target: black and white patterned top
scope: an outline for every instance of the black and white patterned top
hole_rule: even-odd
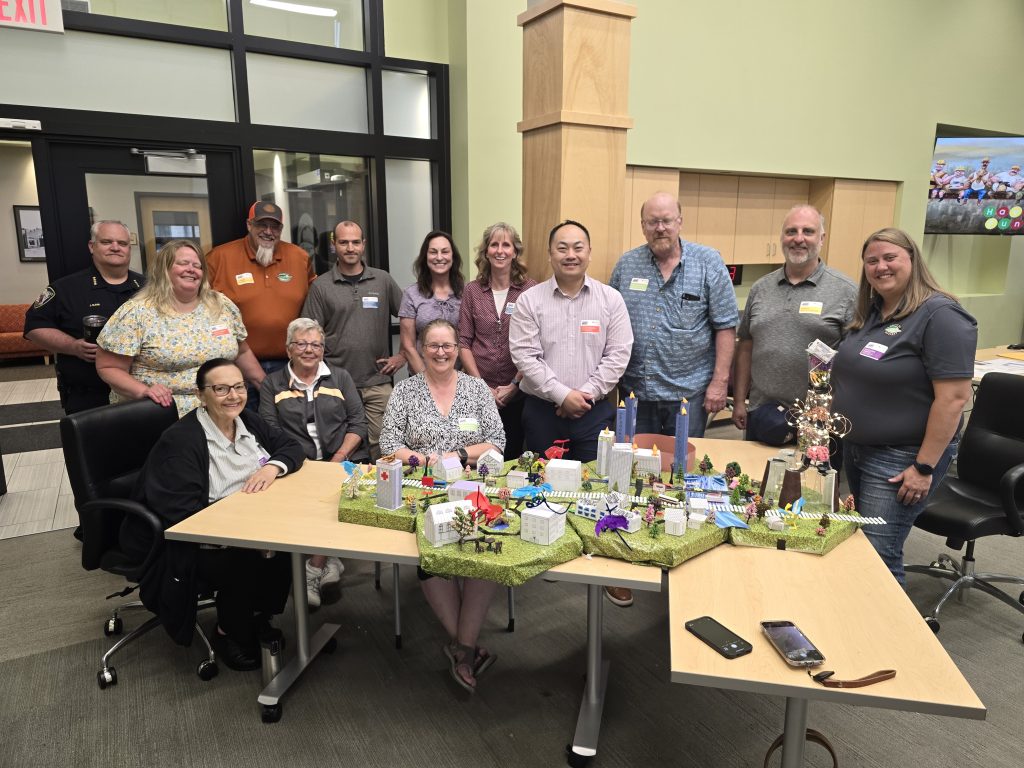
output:
[[[443,453],[479,443],[491,443],[501,452],[505,447],[505,436],[501,420],[491,392],[483,380],[458,372],[454,402],[447,417],[441,415],[435,403],[422,373],[403,380],[396,384],[387,405],[383,420],[379,441],[382,454],[387,455],[403,447],[422,453]]]

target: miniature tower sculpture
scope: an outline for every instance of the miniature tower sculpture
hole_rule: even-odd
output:
[[[403,504],[401,493],[402,489],[402,462],[393,455],[389,455],[380,458],[376,463],[377,474],[376,491],[376,506],[388,510],[393,510],[401,508]]]
[[[610,458],[612,447],[615,442],[615,433],[606,427],[599,433],[597,445],[597,474],[602,477],[607,475],[610,462]]]
[[[633,461],[633,447],[631,443],[615,443],[612,448],[608,476],[608,489],[628,494],[632,475]]]
[[[832,510],[836,491],[835,472],[831,469],[829,461],[836,440],[840,439],[850,432],[851,424],[848,418],[831,410],[832,400],[831,375],[832,365],[836,352],[817,338],[807,349],[809,377],[809,386],[805,401],[797,400],[787,414],[787,423],[797,429],[798,448],[797,461],[787,471],[779,501],[780,507],[797,500],[801,495],[800,473],[811,467],[816,469],[824,482],[820,482],[822,501]],[[806,477],[802,485],[807,485],[811,477]]]

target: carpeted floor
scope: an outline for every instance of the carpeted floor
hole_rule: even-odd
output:
[[[42,362],[42,358],[26,358],[28,359],[8,360],[0,361],[0,382],[17,381],[47,378],[54,378],[56,375],[53,363],[45,366]]]
[[[260,686],[260,674],[223,670],[217,679],[202,683],[194,673],[200,650],[177,648],[158,630],[115,658],[119,685],[101,692],[95,682],[101,652],[112,643],[100,633],[108,605],[102,598],[122,585],[116,577],[79,568],[80,547],[65,531],[0,541],[0,766],[36,766],[221,768],[256,765],[475,768],[564,765],[563,749],[574,728],[584,670],[585,592],[582,586],[534,580],[517,591],[517,631],[506,634],[504,600],[495,600],[482,640],[501,658],[471,698],[449,680],[440,630],[422,599],[412,568],[401,571],[404,649],[393,645],[390,570],[385,568],[382,592],[373,590],[372,564],[347,561],[342,601],[312,616],[313,628],[326,620],[342,623],[337,653],[320,658],[285,701],[282,722],[262,725],[255,698]],[[782,699],[670,684],[667,663],[667,611],[665,595],[641,594],[631,609],[605,608],[605,653],[612,663],[599,752],[591,767],[653,766],[760,767],[765,747],[782,728]],[[1020,614],[980,594],[965,605],[952,603],[943,619],[942,642],[990,711],[986,722],[812,703],[809,725],[830,736],[844,768],[983,765],[987,768],[1018,768],[1024,751]],[[1020,540],[1004,539],[979,546],[979,569],[1023,571]],[[908,561],[929,561],[943,545],[939,539],[914,531],[908,546]],[[910,596],[921,607],[935,599],[941,587],[929,578],[911,576]],[[826,753],[810,745],[807,766],[830,766]],[[290,609],[279,622],[291,638]],[[128,628],[139,622],[139,614],[125,618]]]

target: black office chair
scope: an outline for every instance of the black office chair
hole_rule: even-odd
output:
[[[101,569],[124,577],[131,585],[107,598],[123,597],[134,590],[163,547],[162,525],[154,513],[131,498],[137,477],[150,451],[165,429],[177,421],[176,408],[163,408],[147,398],[128,403],[92,409],[61,418],[60,428],[64,458],[80,521],[82,537],[82,565],[87,570]],[[127,515],[133,515],[144,522],[153,533],[151,548],[142,561],[120,549],[120,525]],[[108,663],[112,656],[126,645],[160,625],[159,617],[153,616],[119,640],[103,655],[97,681],[101,689],[117,683],[116,669]],[[203,680],[213,679],[219,671],[207,637],[197,623],[196,629],[206,648],[207,657],[200,662],[197,672]],[[103,627],[105,636],[119,635],[123,632],[122,609],[144,607],[138,600],[115,608]],[[200,607],[212,606],[212,601],[200,601]]]
[[[931,497],[925,509],[915,522],[915,527],[946,538],[947,546],[959,552],[966,542],[967,548],[959,565],[944,552],[930,565],[906,565],[905,571],[939,577],[954,581],[925,620],[934,631],[939,632],[939,614],[948,600],[956,594],[962,602],[968,589],[976,588],[999,599],[1024,614],[1024,591],[1016,600],[996,587],[994,583],[1024,585],[1024,578],[1010,575],[975,572],[974,548],[976,540],[984,536],[1003,535],[1021,537],[1024,533],[1024,408],[1024,376],[1002,373],[988,373],[981,381],[970,418],[959,447],[956,477],[947,476]]]

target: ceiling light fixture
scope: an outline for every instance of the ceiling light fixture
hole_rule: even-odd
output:
[[[326,8],[318,6],[307,5],[289,2],[283,2],[279,0],[250,0],[250,4],[274,9],[316,16],[331,17],[336,17],[338,13],[337,9]]]

